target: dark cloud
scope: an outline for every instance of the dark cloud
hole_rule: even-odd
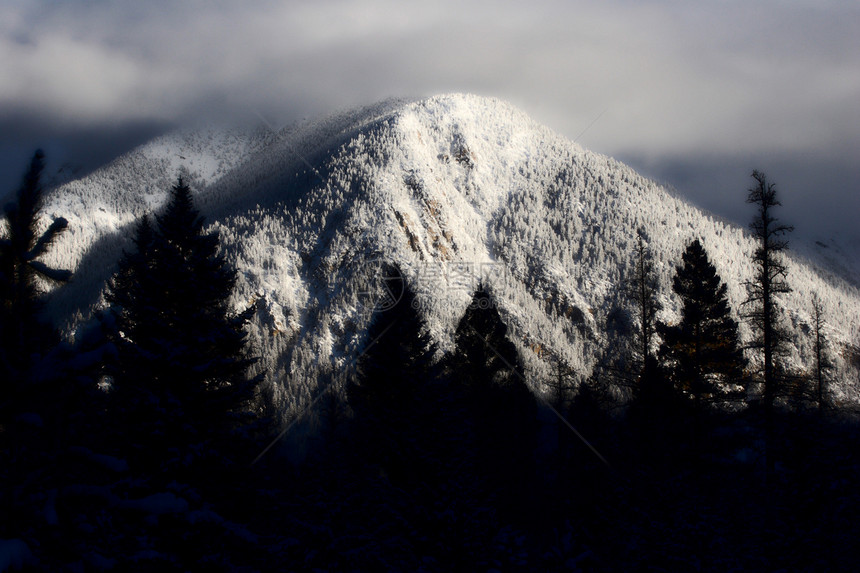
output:
[[[24,129],[24,118],[38,118],[45,139],[71,142],[79,130],[88,141],[105,141],[115,132],[116,144],[69,145],[74,149],[94,149],[89,165],[106,156],[98,147],[121,149],[153,126],[176,125],[213,118],[265,116],[282,123],[391,97],[427,96],[446,91],[468,91],[510,100],[541,121],[592,149],[632,161],[717,211],[734,212],[714,189],[714,181],[738,184],[734,169],[746,174],[758,163],[772,163],[784,185],[834,221],[840,220],[846,202],[860,212],[854,186],[860,127],[860,7],[854,3],[813,1],[709,2],[656,1],[567,2],[548,0],[536,3],[469,1],[407,3],[390,0],[266,1],[252,4],[231,0],[209,2],[36,0],[7,2],[0,6],[0,116]],[[0,143],[5,158],[14,147],[14,138],[7,134]],[[831,190],[823,196],[817,183],[824,176]],[[833,200],[830,215],[821,211]],[[31,148],[33,136],[20,144]]]
[[[45,174],[47,182],[66,180],[72,176],[83,176],[175,126],[161,123],[125,123],[119,126],[97,126],[85,129],[60,129],[37,118],[0,119],[0,204],[5,204],[5,199],[16,191],[36,149],[43,149],[46,154],[46,165]]]
[[[745,202],[750,187],[754,184],[751,174],[754,168],[766,174],[771,182],[776,184],[781,207],[774,214],[784,223],[795,227],[794,238],[812,240],[837,237],[844,240],[856,241],[860,236],[855,230],[860,192],[860,164],[844,157],[820,157],[804,153],[759,153],[752,154],[673,156],[654,161],[640,157],[621,157],[621,159],[642,173],[675,188],[683,196],[696,205],[716,215],[742,225],[747,224],[752,219],[754,208]]]

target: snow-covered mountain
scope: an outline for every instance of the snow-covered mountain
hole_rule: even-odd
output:
[[[468,95],[445,95],[421,101],[392,101],[281,130],[188,132],[159,138],[82,179],[68,183],[52,192],[46,214],[67,217],[70,229],[55,246],[51,263],[75,270],[75,280],[54,294],[51,311],[70,332],[101,303],[100,292],[130,236],[133,219],[160,206],[180,172],[190,180],[202,212],[221,235],[223,248],[241,273],[234,303],[238,309],[257,299],[262,303],[251,335],[286,412],[307,404],[319,392],[319,372],[347,370],[363,346],[374,303],[368,280],[380,261],[397,262],[415,291],[434,337],[446,349],[479,279],[493,294],[537,388],[546,372],[547,350],[565,356],[584,377],[606,343],[605,324],[610,311],[622,305],[619,286],[632,260],[637,233],[644,230],[660,276],[665,320],[677,316],[679,305],[669,286],[686,244],[699,237],[725,282],[736,313],[745,297],[743,282],[751,278],[752,243],[743,229],[708,215],[615,160],[584,149],[501,101]],[[858,401],[857,371],[848,350],[860,340],[860,291],[849,281],[859,271],[831,272],[837,262],[810,263],[817,256],[813,248],[790,260],[788,279],[794,291],[783,298],[787,322],[797,334],[788,363],[800,371],[811,362],[810,309],[813,292],[823,300],[842,400]],[[738,189],[738,201],[745,201],[745,190]]]

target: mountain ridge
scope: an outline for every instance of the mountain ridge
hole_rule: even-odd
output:
[[[361,295],[368,279],[366,261],[396,262],[412,285],[432,333],[443,348],[450,348],[453,329],[481,278],[494,295],[535,384],[546,375],[545,351],[562,354],[584,378],[607,343],[604,330],[609,313],[624,306],[619,291],[637,234],[643,230],[655,255],[666,321],[677,317],[678,306],[668,285],[686,242],[700,237],[729,288],[729,298],[736,316],[744,297],[743,282],[750,279],[749,258],[753,247],[745,231],[699,210],[615,160],[583,149],[502,100],[454,94],[413,101],[394,100],[284,130],[169,136],[134,151],[81,180],[63,185],[52,193],[45,214],[67,216],[73,231],[59,242],[52,263],[75,269],[77,284],[58,291],[51,311],[71,330],[100,303],[97,291],[126,242],[130,223],[144,212],[155,209],[179,174],[189,176],[201,211],[219,232],[226,255],[239,271],[235,308],[260,299],[261,307],[251,333],[285,412],[302,408],[319,390],[313,372],[344,372],[361,350],[372,307]],[[833,342],[846,353],[860,337],[858,290],[846,281],[825,277],[796,258],[790,260],[789,282],[796,290],[785,299],[788,321],[798,333],[810,322],[805,303],[817,291],[826,304]],[[836,357],[844,380],[838,391],[841,400],[858,401],[857,389],[846,381],[854,366],[842,355]],[[798,371],[809,365],[810,345],[798,336],[788,362]]]

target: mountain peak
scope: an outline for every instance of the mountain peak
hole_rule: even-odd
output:
[[[76,270],[76,281],[56,293],[52,312],[71,328],[100,304],[100,291],[126,241],[134,218],[158,207],[180,172],[187,174],[202,212],[220,233],[223,249],[240,273],[234,302],[239,309],[253,299],[261,302],[252,337],[286,408],[301,406],[298,396],[316,395],[314,372],[349,369],[364,342],[363,335],[375,306],[367,301],[368,279],[378,261],[396,263],[412,286],[434,339],[446,348],[479,280],[491,291],[536,386],[546,373],[546,352],[562,355],[584,377],[606,345],[608,317],[626,306],[621,293],[638,233],[647,233],[662,287],[665,321],[677,316],[678,304],[669,285],[684,248],[692,239],[700,239],[729,287],[728,296],[736,316],[746,295],[742,284],[752,278],[749,257],[755,247],[742,229],[707,215],[615,160],[583,149],[502,100],[466,94],[448,94],[415,101],[393,100],[271,132],[203,132],[176,134],[155,140],[81,180],[56,189],[46,214],[66,216],[70,228],[52,263]],[[810,320],[808,302],[814,292],[824,301],[834,344],[847,348],[860,338],[858,313],[841,310],[860,306],[858,289],[792,259],[788,279],[794,291],[785,297],[786,317],[800,333]],[[811,359],[809,342],[798,334],[788,360],[793,370],[802,371]],[[837,392],[844,399],[857,400],[857,389],[846,385]],[[839,368],[854,368],[844,359]]]

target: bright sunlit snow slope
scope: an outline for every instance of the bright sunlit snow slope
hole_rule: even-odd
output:
[[[256,299],[262,303],[251,336],[285,413],[302,407],[320,392],[321,372],[346,373],[362,348],[373,307],[368,270],[377,259],[397,263],[416,292],[431,332],[445,350],[480,278],[497,301],[536,388],[547,371],[547,351],[563,355],[586,377],[606,344],[606,319],[613,309],[628,306],[619,294],[640,228],[647,238],[661,278],[664,320],[676,320],[679,306],[669,284],[685,246],[695,238],[701,239],[728,288],[730,301],[737,314],[745,297],[744,282],[751,279],[752,243],[742,229],[707,215],[613,159],[590,152],[536,122],[503,101],[467,95],[447,95],[416,102],[391,101],[267,135],[256,133],[187,134],[159,139],[82,180],[68,184],[54,192],[49,213],[68,217],[72,231],[59,242],[55,261],[74,268],[77,282],[59,291],[52,309],[58,318],[74,325],[100,304],[99,292],[129,234],[133,218],[159,205],[180,172],[190,177],[201,211],[221,234],[223,248],[241,275],[234,302],[237,309]],[[857,368],[851,365],[849,347],[860,339],[860,293],[843,279],[791,259],[787,278],[794,291],[783,298],[786,322],[795,334],[788,364],[798,373],[811,365],[810,309],[813,292],[823,299],[837,372],[839,400],[857,401]]]

